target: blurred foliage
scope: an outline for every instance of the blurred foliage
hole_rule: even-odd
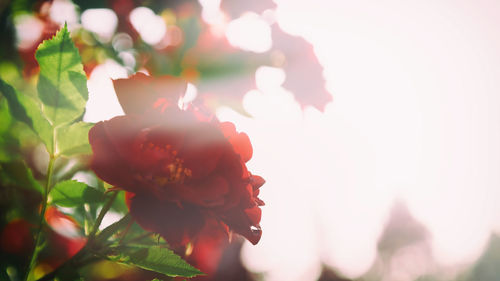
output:
[[[298,102],[303,106],[312,106],[322,109],[332,96],[326,91],[321,66],[314,54],[312,45],[303,39],[283,32],[276,24],[271,24],[273,45],[271,49],[262,53],[258,53],[242,50],[231,45],[223,34],[217,34],[213,27],[202,19],[202,6],[195,0],[144,1],[132,0],[82,1],[75,1],[77,14],[81,14],[90,9],[103,8],[113,9],[117,17],[118,24],[112,39],[103,39],[97,34],[84,28],[78,24],[72,25],[72,36],[81,54],[85,70],[88,76],[95,67],[110,59],[122,65],[131,74],[139,70],[144,70],[155,76],[167,74],[183,77],[198,87],[200,99],[205,99],[208,106],[226,105],[242,113],[246,113],[241,105],[242,98],[250,90],[255,88],[254,74],[257,68],[263,65],[281,68],[286,72],[284,87],[292,92]],[[2,15],[0,30],[4,30],[0,50],[0,77],[22,91],[23,79],[8,78],[10,70],[14,65],[27,80],[37,73],[37,65],[33,58],[34,48],[26,48],[16,51],[15,22],[20,15],[30,15],[43,24],[43,31],[36,43],[51,37],[60,26],[51,19],[49,11],[51,1],[16,0],[6,2]],[[161,43],[150,45],[143,40],[129,18],[130,12],[137,7],[146,7],[162,18],[167,27],[166,35]],[[242,1],[222,1],[223,12],[220,16],[229,15],[226,21],[236,18],[248,11],[259,13],[275,8],[275,4],[268,0],[249,3]],[[130,45],[118,44],[120,38],[132,41]],[[231,83],[231,79],[239,79],[239,83]],[[68,0],[56,0],[60,2],[73,3]]]

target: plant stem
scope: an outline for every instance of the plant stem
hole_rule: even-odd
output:
[[[119,239],[119,244],[122,244],[129,231],[133,224],[133,223],[132,219],[128,224],[126,228],[123,232],[123,233],[119,234],[121,235],[120,241]]]
[[[151,236],[152,235],[154,234],[150,232],[147,232],[132,238],[128,240],[126,240],[127,243],[131,243],[140,241]]]
[[[79,267],[85,264],[88,264],[88,262],[82,263],[77,261],[81,258],[85,257],[88,252],[93,253],[94,241],[95,237],[101,223],[106,213],[110,209],[118,194],[118,191],[112,191],[111,196],[101,210],[96,220],[88,237],[87,242],[83,248],[76,254],[54,270],[36,281],[45,281],[54,279],[62,270],[71,266],[75,270]],[[92,260],[98,260],[93,258],[92,258]]]
[[[111,196],[101,210],[97,218],[89,235],[88,242],[89,240],[89,242],[93,240],[105,215],[109,209],[110,209],[118,194],[118,191],[114,190],[116,191],[111,191]]]
[[[106,240],[112,235],[125,226],[126,226],[130,223],[131,219],[131,218],[130,214],[127,214],[118,221],[110,225],[104,229],[95,237],[96,241],[101,242],[105,241]]]
[[[23,280],[27,281],[33,268],[35,265],[40,249],[41,234],[44,224],[45,214],[47,206],[48,194],[50,190],[55,159],[54,155],[50,155],[47,171],[46,182],[43,195],[41,208],[38,226],[35,236],[34,248],[31,257],[28,267]]]

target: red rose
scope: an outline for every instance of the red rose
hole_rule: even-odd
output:
[[[247,134],[237,132],[233,124],[220,122],[214,118],[209,118],[194,109],[181,110],[177,106],[178,99],[185,90],[186,84],[182,80],[167,76],[156,80],[142,74],[137,74],[131,78],[116,80],[115,87],[118,98],[126,114],[107,121],[97,123],[89,133],[89,140],[93,150],[91,167],[101,179],[117,187],[127,191],[127,201],[131,215],[145,229],[159,233],[172,245],[182,245],[195,239],[208,221],[217,221],[221,229],[230,230],[242,235],[255,245],[261,237],[260,221],[262,201],[258,198],[259,188],[264,182],[263,178],[251,174],[246,168],[245,162],[252,157],[252,147]]]

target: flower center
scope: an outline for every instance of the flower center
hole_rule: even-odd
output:
[[[184,183],[185,179],[192,176],[192,171],[189,169],[184,167],[183,162],[184,162],[181,158],[176,157],[172,163],[169,163],[164,166],[165,169],[168,173],[168,178],[167,176],[163,177],[158,177],[157,180],[158,184],[163,185],[165,185],[169,183]]]
[[[177,156],[178,152],[169,144],[163,145],[158,145],[151,142],[140,146],[149,153],[145,153],[145,157],[150,156],[152,152],[155,158],[157,158],[160,169],[148,174],[143,174],[143,173],[136,175],[136,179],[147,182],[151,184],[163,187],[172,184],[182,184],[188,178],[192,176],[192,171],[184,166],[184,160]]]

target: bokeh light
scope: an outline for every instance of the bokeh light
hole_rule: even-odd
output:
[[[82,13],[81,18],[82,26],[89,31],[96,33],[100,38],[102,40],[106,42],[110,40],[114,33],[117,27],[118,23],[118,19],[116,14],[113,10],[109,9],[102,8],[100,9],[87,9]]]
[[[130,21],[133,26],[141,36],[141,37],[147,44],[154,45],[160,42],[164,37],[166,33],[167,29],[166,24],[161,16],[156,15],[152,10],[146,7],[138,7],[133,10],[130,14]]]
[[[226,30],[226,37],[233,46],[241,48],[241,49],[258,53],[265,52],[269,50],[272,44],[270,26],[256,14],[252,13],[247,13],[229,23]]]

